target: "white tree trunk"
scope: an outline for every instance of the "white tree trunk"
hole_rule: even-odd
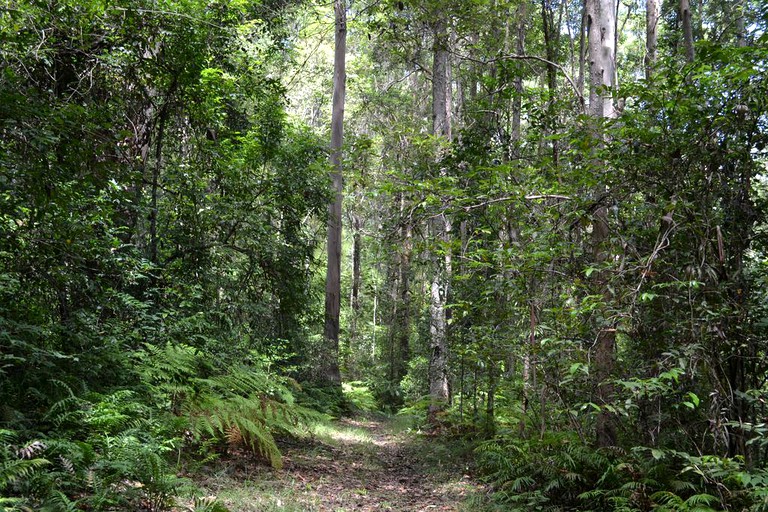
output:
[[[616,15],[616,7],[615,0],[586,0],[585,7],[587,18],[590,79],[590,100],[588,112],[595,120],[595,137],[603,138],[602,130],[599,125],[601,120],[615,117],[616,113],[613,104],[611,91],[615,86],[616,69],[615,64],[616,47],[615,43]],[[616,444],[615,418],[603,407],[612,401],[614,392],[611,380],[616,361],[615,346],[615,330],[605,305],[599,315],[596,338],[594,361],[594,372],[598,404],[603,408],[597,419],[596,430],[596,438],[598,446],[611,446]],[[607,208],[603,205],[598,205],[592,219],[592,242],[593,263],[599,265],[607,260],[609,255],[608,246],[610,239],[610,231]],[[605,271],[594,272],[595,287],[602,293],[606,303],[612,299],[608,284],[608,277]],[[605,163],[596,158],[592,161],[597,173]],[[598,201],[605,190],[598,186],[595,196]]]
[[[615,51],[616,8],[614,0],[587,0],[585,5],[587,16],[588,49],[590,81],[590,89],[589,114],[598,119],[615,117],[614,105],[611,94],[611,90],[615,85],[616,70],[615,65]]]

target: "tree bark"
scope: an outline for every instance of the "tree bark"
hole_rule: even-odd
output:
[[[361,218],[356,214],[352,214],[351,219],[353,234],[353,272],[352,287],[350,301],[350,306],[352,311],[349,338],[350,350],[356,345],[357,332],[357,324],[360,307],[360,301],[359,294],[361,282],[361,254],[362,250],[361,227]]]
[[[412,231],[409,219],[405,220],[401,228],[401,236],[402,248],[398,258],[399,276],[399,299],[400,305],[397,328],[399,352],[398,368],[395,377],[398,386],[407,373],[407,367],[410,356],[410,332],[411,300],[410,283],[412,243]],[[401,214],[405,208],[405,197],[401,198]]]
[[[684,47],[685,49],[687,62],[693,62],[695,58],[695,52],[693,39],[692,16],[689,0],[680,0],[679,13],[682,23]]]
[[[326,342],[324,349],[321,378],[329,385],[339,386],[341,382],[339,366],[339,324],[341,299],[340,284],[341,241],[342,223],[342,193],[343,187],[342,172],[343,116],[344,118],[346,73],[345,69],[346,45],[346,0],[334,0],[335,22],[334,83],[332,106],[331,137],[331,161],[333,169],[331,173],[334,201],[329,207],[327,247],[327,268],[326,281],[324,338]]]
[[[613,102],[610,90],[615,86],[614,79],[616,75],[615,62],[615,0],[587,0],[585,4],[588,40],[588,51],[590,82],[590,97],[588,113],[596,120],[615,117]]]
[[[586,42],[587,26],[587,7],[585,2],[580,28],[579,39],[579,55],[578,72],[577,85],[578,93],[583,95],[585,76],[586,61],[588,50]]]
[[[149,230],[150,239],[149,244],[149,259],[154,265],[158,265],[158,240],[157,229],[159,184],[162,165],[163,144],[166,124],[168,113],[166,107],[161,110],[158,125],[158,129],[155,156],[155,164],[152,170],[151,189],[149,221],[150,223]]]
[[[551,134],[556,131],[557,117],[555,106],[555,99],[557,95],[557,71],[553,63],[557,61],[558,48],[560,43],[560,24],[555,22],[555,15],[550,0],[541,0],[541,13],[546,57],[549,62],[547,65],[547,83],[548,93],[546,122],[544,124],[544,140],[549,139]],[[553,166],[557,167],[559,158],[559,149],[557,140],[551,140],[551,147],[553,162]]]
[[[614,0],[586,0],[585,4],[587,23],[590,76],[590,100],[588,112],[593,118],[595,123],[595,137],[602,139],[601,119],[616,117],[610,90],[615,86],[615,49],[616,6]],[[605,305],[598,315],[598,319],[594,361],[598,403],[601,407],[596,426],[596,441],[598,446],[613,446],[616,442],[615,418],[604,407],[613,400],[614,391],[611,382],[616,360],[615,347],[615,331]],[[607,208],[599,204],[593,215],[592,224],[592,256],[594,264],[600,267],[608,258],[608,245],[610,238]],[[606,303],[611,299],[606,271],[595,272],[594,283]],[[597,173],[606,164],[595,158],[592,163]],[[596,200],[605,192],[598,187],[595,194]]]
[[[736,47],[747,47],[746,28],[746,23],[744,14],[745,6],[743,0],[738,0],[735,5],[736,15],[735,25],[736,35]]]
[[[431,401],[428,412],[428,421],[433,425],[437,423],[437,414],[444,409],[449,400],[447,325],[447,304],[451,271],[451,255],[449,247],[451,224],[447,215],[443,213],[432,222],[434,238],[441,243],[444,256],[441,262],[439,257],[433,258],[433,275],[430,290],[430,335],[429,385]],[[450,97],[448,31],[446,22],[441,16],[433,25],[434,42],[433,53],[432,86],[433,100],[432,104],[433,126],[433,134],[437,139],[451,141],[451,104]],[[437,161],[441,159],[443,155],[437,154]],[[445,176],[445,170],[441,169],[440,174]]]
[[[517,160],[520,156],[521,121],[522,113],[523,82],[522,73],[518,73],[513,80],[513,85],[515,93],[512,106],[512,122],[511,133],[513,152],[511,156]],[[521,2],[517,9],[517,14],[516,53],[519,55],[525,55],[525,45],[526,25],[525,21],[526,13],[525,2]]]
[[[451,140],[451,108],[449,76],[449,42],[447,25],[444,19],[441,18],[434,22],[433,29],[434,38],[432,80],[432,99],[433,135],[447,140]]]
[[[651,79],[657,60],[657,47],[658,35],[657,30],[660,13],[660,5],[659,0],[646,0],[646,54],[644,58],[645,75],[646,79]]]

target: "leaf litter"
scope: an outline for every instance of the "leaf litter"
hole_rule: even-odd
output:
[[[273,471],[246,453],[232,453],[219,460],[208,476],[199,483],[205,490],[214,494],[233,511],[270,511],[274,510],[318,512],[377,511],[401,511],[428,512],[477,510],[468,506],[468,499],[486,494],[486,490],[472,478],[469,465],[470,457],[454,447],[445,439],[394,431],[392,420],[374,417],[340,419],[330,427],[308,439],[295,439],[281,443],[284,465],[281,471]]]

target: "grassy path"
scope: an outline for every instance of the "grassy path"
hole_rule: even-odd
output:
[[[272,471],[246,457],[233,457],[221,462],[200,484],[234,511],[331,511],[463,511],[482,510],[477,506],[468,505],[469,501],[478,502],[484,491],[471,479],[460,449],[437,440],[399,432],[393,420],[377,419],[346,419],[318,429],[313,440],[298,441],[283,446],[284,468],[279,471]]]

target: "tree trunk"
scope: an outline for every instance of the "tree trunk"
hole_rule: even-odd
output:
[[[658,35],[657,30],[660,13],[660,5],[659,0],[646,0],[646,54],[644,58],[645,74],[646,79],[650,79],[653,73],[657,60],[657,45]]]
[[[614,0],[587,0],[585,6],[587,14],[588,51],[590,82],[590,97],[588,113],[596,120],[615,117],[613,102],[610,90],[615,86],[614,79],[616,74],[615,63],[615,5]]]
[[[611,403],[614,397],[614,387],[611,381],[616,362],[616,348],[615,344],[616,330],[612,324],[613,320],[607,317],[605,305],[598,318],[594,360],[597,401],[601,409],[597,419],[596,430],[596,437],[597,447],[616,446],[616,428],[614,415],[606,410],[605,406]],[[610,236],[607,208],[602,206],[594,213],[592,238],[593,250],[593,261],[600,266],[607,258],[607,251],[606,246]],[[596,272],[596,282],[603,294],[603,300],[607,303],[611,298],[608,288],[606,270]]]
[[[746,25],[744,12],[745,8],[744,1],[742,0],[737,1],[735,6],[736,16],[735,24],[736,36],[736,47],[743,47],[747,46],[746,31]]]
[[[679,13],[682,24],[684,45],[685,49],[687,62],[693,62],[695,58],[695,53],[693,41],[692,14],[690,8],[689,0],[680,0]]]
[[[411,313],[410,270],[412,246],[412,233],[410,221],[405,221],[401,228],[401,233],[402,249],[399,256],[399,282],[400,288],[399,292],[400,312],[397,325],[399,353],[398,370],[396,374],[396,385],[400,383],[407,373],[407,368],[410,357],[410,319]],[[401,202],[401,208],[404,209],[405,205],[404,197]]]
[[[547,84],[548,94],[546,119],[543,130],[544,140],[549,139],[551,134],[555,133],[557,126],[557,116],[555,106],[555,99],[557,96],[557,70],[554,65],[558,58],[558,50],[560,42],[560,23],[555,23],[555,14],[552,8],[550,0],[541,0],[541,10],[546,59],[550,62],[547,65]],[[557,167],[559,158],[559,147],[556,139],[551,141],[552,159],[553,166]]]
[[[447,327],[447,305],[451,268],[451,255],[449,247],[451,225],[448,216],[444,213],[435,218],[432,224],[434,237],[441,243],[444,254],[443,262],[439,257],[433,258],[433,275],[430,290],[430,337],[429,384],[431,401],[428,412],[430,424],[435,424],[437,414],[444,409],[449,399]],[[439,139],[451,141],[451,115],[449,69],[449,56],[447,23],[440,17],[433,25],[434,36],[432,82],[433,102],[433,135]],[[443,155],[437,154],[437,161],[441,159]],[[445,175],[445,170],[440,170],[441,175]]]
[[[520,149],[523,83],[522,73],[518,73],[513,80],[513,85],[515,93],[512,106],[512,121],[511,134],[512,142],[511,146],[513,152],[511,156],[518,160],[520,156]],[[517,18],[516,51],[518,55],[525,55],[525,44],[526,26],[525,19],[526,15],[525,2],[521,2],[517,9]]]
[[[451,106],[449,76],[449,43],[447,25],[444,19],[440,19],[433,24],[434,38],[432,80],[432,100],[433,136],[451,140]]]
[[[616,9],[615,0],[587,0],[586,4],[590,75],[590,100],[588,112],[595,120],[595,137],[602,139],[602,132],[599,124],[602,119],[615,117],[615,113],[610,89],[615,86],[615,43]],[[613,446],[616,442],[615,418],[603,407],[613,400],[614,390],[610,381],[616,362],[615,345],[615,329],[612,325],[612,321],[605,305],[598,315],[594,363],[598,405],[602,408],[597,420],[596,431],[597,446]],[[594,264],[600,267],[608,258],[608,245],[610,238],[607,207],[599,204],[593,215],[592,224],[592,255]],[[594,281],[596,287],[606,303],[611,299],[606,272],[602,270],[595,273]],[[592,162],[597,172],[604,167],[604,163],[597,159]],[[598,202],[604,191],[598,185],[595,196]]]
[[[587,15],[587,7],[585,2],[584,9],[581,21],[579,39],[579,57],[578,70],[577,87],[578,93],[583,95],[585,76],[586,61],[588,50],[586,42],[586,34],[588,29],[587,24],[588,24]]]
[[[333,168],[331,175],[334,194],[334,200],[329,209],[327,248],[327,268],[326,281],[324,338],[326,342],[322,365],[322,378],[327,385],[339,386],[341,382],[339,366],[339,324],[341,299],[340,282],[342,203],[342,161],[343,121],[345,102],[345,89],[346,75],[345,68],[346,38],[346,7],[345,0],[334,0],[335,20],[335,42],[331,140],[331,160]]]
[[[359,295],[361,280],[361,253],[362,249],[361,232],[361,222],[360,217],[356,214],[352,214],[351,219],[353,234],[353,274],[352,287],[350,299],[350,306],[352,311],[349,338],[349,342],[350,350],[354,350],[356,344],[357,332],[357,324],[360,307],[360,302]]]
[[[163,145],[166,122],[168,115],[166,107],[161,110],[158,124],[158,128],[154,166],[152,172],[150,206],[149,219],[150,223],[149,230],[150,239],[149,244],[149,259],[154,265],[158,265],[158,241],[157,230],[158,208],[158,201],[160,174],[162,166],[162,161]]]

